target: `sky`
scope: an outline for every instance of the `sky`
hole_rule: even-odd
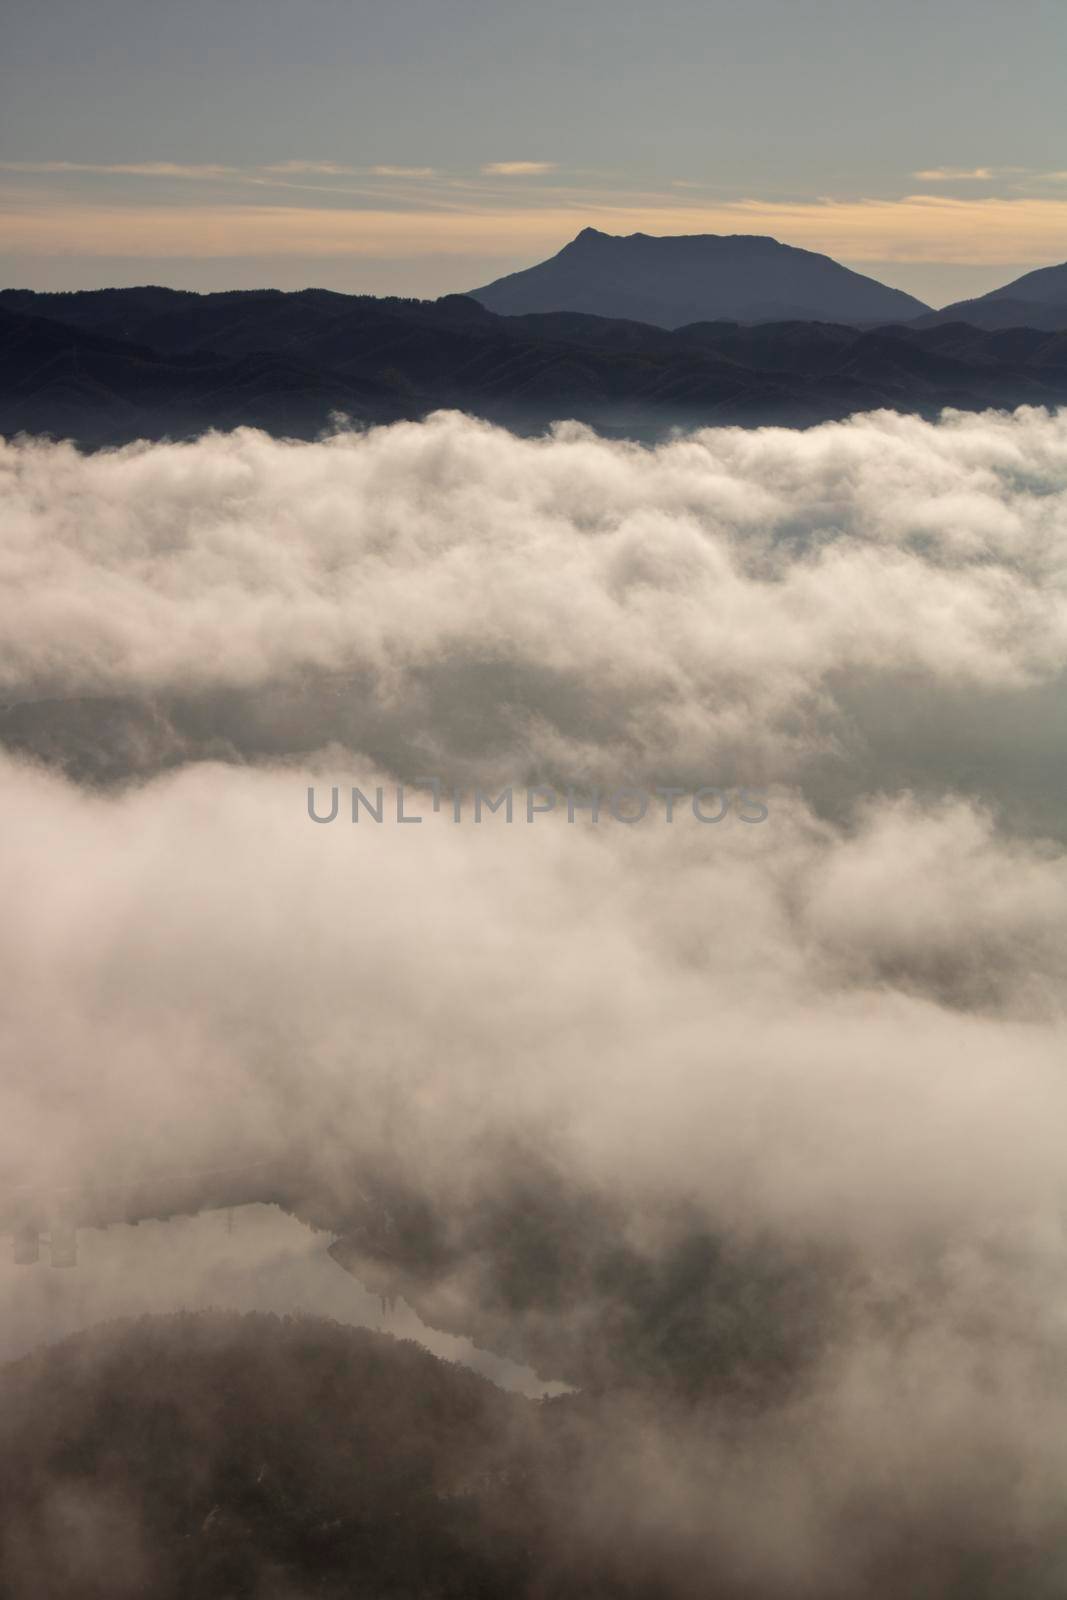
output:
[[[609,0],[547,0],[521,7],[466,0],[303,0],[186,0],[52,0],[10,9],[0,70],[0,284],[45,289],[154,282],[201,289],[266,285],[431,295],[471,288],[552,254],[587,224],[608,232],[759,232],[820,251],[937,304],[988,290],[1032,268],[1067,259],[1067,114],[1063,90],[1067,11],[1061,0],[1024,0],[1011,7],[988,0],[666,0],[654,8]]]

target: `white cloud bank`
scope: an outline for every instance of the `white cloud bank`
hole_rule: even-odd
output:
[[[1045,1148],[1062,1007],[1064,888],[1061,847],[1044,841],[1049,798],[1033,780],[1062,763],[1062,726],[1046,720],[1067,654],[1067,419],[1025,411],[1015,416],[951,416],[938,426],[885,413],[810,430],[712,430],[654,450],[605,442],[573,425],[529,441],[456,415],[294,446],[250,432],[82,456],[67,446],[16,441],[0,454],[5,515],[1,730],[10,745],[80,776],[146,779],[176,763],[221,759],[107,798],[16,763],[7,767],[3,850],[10,1021],[26,1059],[75,1076],[98,1106],[160,1095],[176,1116],[192,1076],[256,1112],[244,1033],[286,1044],[284,1082],[321,1056],[367,1060],[448,1065],[435,1096],[473,1079],[479,1101],[528,1093],[540,1111],[559,1093],[595,1144],[606,1070],[613,1143],[638,1107],[629,1136],[680,1155],[707,1115],[727,1134],[709,1183],[721,1203],[762,1144],[756,1107],[784,1099],[825,1129],[858,1117],[873,1145],[856,1164],[854,1128],[837,1159],[784,1156],[758,1180],[766,1199],[801,1182],[830,1213],[852,1184],[874,1195],[905,1158],[881,1119],[895,1102],[904,1144],[942,1115],[991,1145],[975,1181],[938,1155],[938,1191],[978,1208],[1009,1118],[1037,1153]],[[305,783],[384,783],[430,771],[455,784],[759,783],[770,787],[767,824],[570,826],[560,814],[528,827],[315,828],[305,816]],[[13,1162],[82,1144],[95,1117],[47,1132],[57,1102],[18,1073],[9,1082]],[[1023,1188],[1053,1183],[1052,1151],[1015,1174]],[[155,1040],[159,1005],[183,1027]],[[133,1064],[147,1047],[156,1066],[140,1083]],[[1035,1074],[1019,1097],[1014,1072]]]
[[[41,752],[74,735],[64,703],[104,696],[117,708],[78,747],[89,764],[108,755],[144,770],[178,754],[286,755],[338,743],[408,777],[434,770],[449,781],[536,776],[570,782],[625,775],[691,782],[803,783],[821,809],[879,788],[957,789],[1027,814],[1036,828],[1059,825],[1048,791],[1063,772],[1067,419],[1027,410],[1013,417],[950,415],[939,426],[885,412],[807,431],[711,429],[654,450],[606,442],[574,424],[534,441],[456,415],[294,446],[248,431],[187,445],[141,446],[86,457],[65,446],[29,441],[0,446],[0,489],[6,505],[0,727]]]
[[[683,1217],[745,1249],[762,1240],[847,1261],[849,1291],[827,1302],[820,1351],[798,1409],[753,1424],[746,1493],[722,1481],[720,1441],[642,1431],[651,1462],[602,1492],[660,1496],[654,1516],[699,1519],[693,1487],[710,1457],[741,1568],[787,1594],[799,1564],[861,1592],[862,1542],[843,1548],[850,1504],[902,1506],[914,1481],[930,1517],[977,1516],[1050,1538],[1064,1419],[1050,1364],[1067,1310],[1063,1164],[1067,858],[1047,836],[1063,759],[1062,682],[1067,641],[1067,418],[1028,412],[927,422],[884,414],[810,430],[709,431],[648,452],[565,425],[550,440],[521,440],[456,415],[294,446],[251,433],[90,455],[38,441],[3,447],[2,732],[25,753],[3,757],[0,829],[0,1009],[7,1052],[0,1088],[0,1168],[11,1183],[85,1183],[158,1164],[297,1155],[323,1209],[354,1207],[369,1173],[429,1206],[445,1261],[419,1306],[443,1326],[497,1327],[529,1216],[567,1216],[566,1249],[630,1253],[653,1275]],[[559,813],[525,824],[310,824],[305,784],[390,782],[429,769],[451,782],[763,780],[771,788],[765,824],[570,824]],[[519,1355],[641,1327],[641,1301],[591,1271],[561,1300],[513,1306]],[[745,1516],[753,1494],[778,1498],[780,1547]],[[106,746],[109,787],[76,783]],[[822,1497],[805,1490],[818,1439],[824,1446]]]

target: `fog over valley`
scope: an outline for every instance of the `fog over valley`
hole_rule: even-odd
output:
[[[1067,1561],[1064,1388],[1067,867],[1062,799],[1067,758],[1067,414],[1028,408],[922,418],[881,410],[805,430],[706,428],[642,446],[569,422],[527,438],[455,411],[296,443],[249,429],[91,453],[39,436],[0,442],[0,1013],[0,1227],[31,1263],[0,1271],[3,1369],[4,1594],[267,1594],[409,1595],[1054,1596]],[[759,795],[766,816],[702,821],[688,799],[711,786]],[[683,798],[629,823],[611,812],[612,792],[669,787]],[[528,788],[603,800],[598,814],[559,802],[526,816]],[[516,810],[474,817],[473,797],[512,787]],[[48,1248],[72,1234],[79,1265],[53,1271]],[[464,1373],[356,1324],[418,1340]],[[350,789],[389,803],[351,821]],[[402,784],[414,825],[399,823],[391,799]]]

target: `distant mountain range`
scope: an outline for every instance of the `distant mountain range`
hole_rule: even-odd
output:
[[[1067,263],[1033,271],[979,298],[957,302],[918,320],[919,327],[954,321],[962,321],[978,327],[993,329],[1024,327],[1054,330],[1067,328]]]
[[[511,316],[541,312],[569,311],[639,321],[675,330],[697,321],[732,320],[746,325],[790,321],[821,321],[854,326],[888,325],[909,322],[923,327],[962,321],[987,329],[1030,327],[1054,331],[1067,327],[1067,263],[1034,271],[979,298],[958,302],[935,312],[915,298],[848,269],[824,255],[792,247],[764,236],[612,236],[587,227],[553,258],[469,292],[472,298],[498,314]]]
[[[470,292],[471,297],[500,315],[568,311],[639,321],[674,329],[693,322],[724,319],[747,323],[790,321],[830,321],[840,324],[886,324],[908,321],[931,309],[916,298],[850,270],[826,256],[783,244],[769,237],[740,235],[651,236],[641,233],[625,236],[613,236],[587,227],[551,259]]]
[[[338,414],[360,425],[420,417],[437,408],[459,408],[520,431],[535,431],[560,418],[582,419],[607,433],[651,440],[673,427],[767,423],[803,425],[883,407],[935,416],[945,405],[962,409],[1067,404],[1067,283],[1067,265],[1033,272],[993,294],[908,321],[858,326],[844,318],[712,318],[676,326],[566,310],[499,315],[476,298],[454,295],[432,302],[326,292],[237,291],[204,295],[156,287],[46,294],[0,290],[0,434],[48,433],[95,446],[250,425],[294,437],[316,437]],[[644,240],[645,244],[769,245],[776,266],[799,257],[848,287],[850,316],[870,293],[910,300],[820,257],[766,240]],[[769,280],[752,278],[752,295],[763,297]],[[748,311],[770,302],[750,296]]]

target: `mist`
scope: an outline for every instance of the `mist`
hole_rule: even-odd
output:
[[[893,1562],[913,1593],[947,1594],[961,1577],[946,1553],[965,1546],[996,1594],[1010,1550],[1040,1553],[1050,1595],[1063,1550],[1064,1401],[1067,873],[1061,796],[1067,758],[1067,416],[1025,411],[925,421],[884,412],[807,430],[704,430],[652,449],[604,440],[571,423],[529,440],[455,414],[296,445],[249,431],[84,455],[67,444],[25,438],[0,446],[5,535],[0,608],[0,951],[5,1068],[0,1080],[0,1207],[59,1207],[86,1227],[198,1209],[198,1174],[234,1172],[232,1202],[274,1202],[309,1226],[368,1292],[400,1294],[424,1322],[585,1395],[583,1540],[625,1524],[653,1566],[692,1550],[731,1594],[882,1593]],[[605,794],[622,785],[750,787],[767,817],[702,823],[685,801],[632,825],[586,810],[472,817],[472,790],[543,785]],[[347,794],[401,785],[419,825],[350,817]],[[338,787],[338,818],[316,826],[306,803]],[[460,797],[434,811],[429,778]]]

